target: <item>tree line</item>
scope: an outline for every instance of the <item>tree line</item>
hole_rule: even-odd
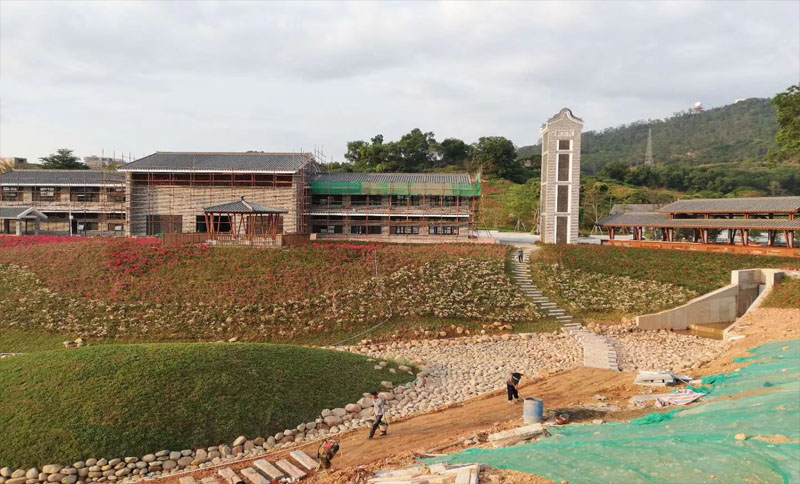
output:
[[[476,143],[468,144],[459,138],[447,138],[438,142],[433,132],[424,132],[417,127],[395,141],[386,141],[381,133],[366,141],[360,140],[348,142],[345,157],[349,163],[328,163],[325,168],[331,171],[377,172],[411,172],[460,171],[479,172],[522,183],[535,176],[536,172],[524,166],[524,160],[518,159],[516,148],[509,139],[499,136],[480,137]]]

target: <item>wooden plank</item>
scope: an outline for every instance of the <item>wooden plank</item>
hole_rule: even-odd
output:
[[[303,467],[307,470],[312,471],[317,469],[319,465],[317,461],[301,450],[298,450],[290,452],[290,456],[295,460]]]
[[[255,468],[267,477],[271,479],[276,480],[284,477],[284,474],[269,462],[263,459],[261,459],[254,462],[253,464]]]
[[[179,483],[182,484],[197,484],[197,482],[194,478],[190,476],[185,476],[187,477],[182,477],[179,479]]]
[[[228,468],[223,468],[218,471],[218,475],[223,478],[224,481],[228,484],[243,484],[244,482],[232,469]]]
[[[295,466],[287,460],[283,459],[276,462],[277,467],[284,471],[288,477],[295,478],[302,478],[306,476],[305,472]]]
[[[270,480],[269,480],[252,468],[245,468],[240,470],[240,472],[250,483],[255,484],[270,484]]]

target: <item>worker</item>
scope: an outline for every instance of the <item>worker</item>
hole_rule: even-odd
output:
[[[519,394],[517,388],[523,375],[523,374],[515,372],[511,374],[507,381],[507,389],[508,399],[509,403],[514,404],[520,399]]]
[[[376,390],[370,393],[373,403],[374,419],[368,439],[369,440],[373,439],[375,433],[379,426],[381,427],[381,436],[387,435],[388,423],[384,422],[386,407],[386,402],[384,398],[380,397]]]
[[[521,264],[523,262],[524,258],[524,254],[522,249],[519,249],[518,252],[517,257],[518,255],[518,260]]]
[[[318,449],[318,456],[321,467],[326,471],[331,468],[331,461],[338,452],[340,448],[339,442],[334,439],[329,439],[322,442]]]

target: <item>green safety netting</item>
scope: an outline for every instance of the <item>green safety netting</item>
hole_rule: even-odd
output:
[[[314,181],[310,182],[311,194],[345,195],[431,195],[476,197],[481,195],[481,183],[479,178],[474,184],[439,183],[404,183],[382,182],[346,182]]]
[[[800,483],[800,340],[766,344],[750,351],[752,356],[734,360],[745,365],[738,371],[704,378],[703,383],[711,387],[702,404],[661,414],[655,414],[627,423],[551,428],[552,436],[532,444],[496,450],[475,449],[427,462],[464,463],[479,463],[543,476],[558,482],[565,480],[571,483]],[[746,441],[736,440],[735,434],[747,435]]]

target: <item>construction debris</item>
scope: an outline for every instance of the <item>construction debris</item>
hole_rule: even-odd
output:
[[[496,433],[489,435],[488,440],[494,448],[506,447],[541,436],[545,434],[544,426],[540,423],[534,423],[536,424],[527,425],[513,429]]]
[[[640,371],[633,384],[647,386],[671,386],[680,383],[685,383],[691,381],[691,377],[683,375],[679,375],[667,370],[663,370],[659,371]]]
[[[429,466],[419,465],[403,469],[387,471],[379,471],[375,473],[375,477],[369,480],[369,484],[479,484],[481,466],[477,464],[465,465],[456,465],[434,464]]]

